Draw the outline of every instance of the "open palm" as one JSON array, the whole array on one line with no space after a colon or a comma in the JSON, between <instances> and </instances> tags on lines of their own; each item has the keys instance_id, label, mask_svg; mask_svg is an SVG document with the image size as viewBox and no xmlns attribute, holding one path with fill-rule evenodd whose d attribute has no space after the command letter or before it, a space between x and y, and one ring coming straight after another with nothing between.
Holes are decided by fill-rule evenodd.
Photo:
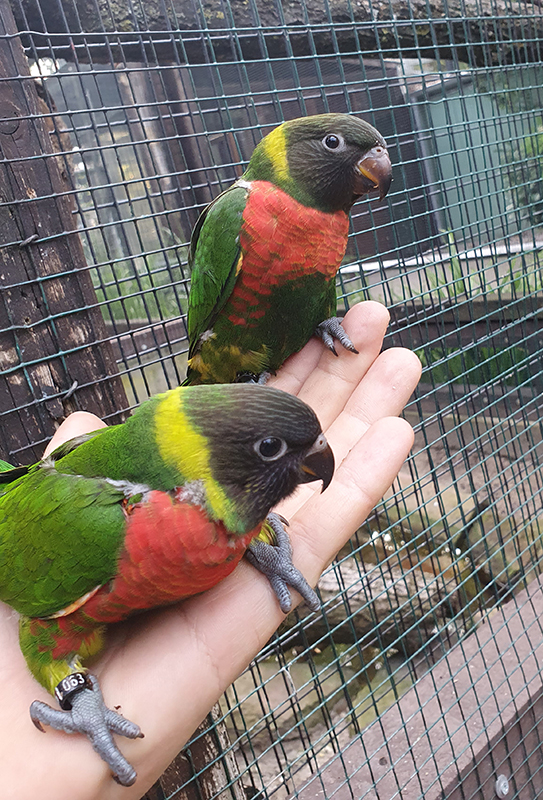
<instances>
[{"instance_id":1,"label":"open palm","mask_svg":"<svg viewBox=\"0 0 543 800\"><path fill-rule=\"evenodd\" d=\"M38 796L63 800L105 800L139 798L153 784L231 682L235 680L284 619L269 583L247 563L242 562L229 577L210 591L173 606L148 613L111 628L106 650L91 669L99 678L106 702L142 727L145 739L119 741L122 752L139 773L135 785L127 789L114 783L107 765L94 753L85 737L71 736L48 729L45 735L33 728L28 710L33 699L52 700L28 672L18 645L17 614L0 603L0 769L3 797L25 800ZM321 572L356 529L391 484L413 443L411 426L397 418L420 377L419 360L407 350L391 349L379 354L389 315L381 305L369 302L354 307L345 318L345 329L360 352L358 356L344 351L336 358L315 339L287 362L270 384L299 396L315 409L335 455L337 468L331 486L321 495L318 485L303 485L279 510L289 519L295 564L314 586ZM57 431L53 445L102 424L90 414L75 414Z\"/></svg>"}]
</instances>

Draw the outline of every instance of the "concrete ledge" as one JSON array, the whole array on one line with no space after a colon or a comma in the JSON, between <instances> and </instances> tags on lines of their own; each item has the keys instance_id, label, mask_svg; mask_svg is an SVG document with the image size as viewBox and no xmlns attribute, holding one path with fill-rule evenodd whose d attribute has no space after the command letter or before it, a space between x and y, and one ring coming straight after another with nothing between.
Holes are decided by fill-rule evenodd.
<instances>
[{"instance_id":1,"label":"concrete ledge","mask_svg":"<svg viewBox=\"0 0 543 800\"><path fill-rule=\"evenodd\" d=\"M304 800L356 798L363 800L496 800L495 786L498 776L506 776L510 788L503 798L537 798L543 790L543 683L543 594L540 580L535 579L528 588L490 615L487 621L464 641L456 646L392 707L346 749L328 762L295 796Z\"/></svg>"}]
</instances>

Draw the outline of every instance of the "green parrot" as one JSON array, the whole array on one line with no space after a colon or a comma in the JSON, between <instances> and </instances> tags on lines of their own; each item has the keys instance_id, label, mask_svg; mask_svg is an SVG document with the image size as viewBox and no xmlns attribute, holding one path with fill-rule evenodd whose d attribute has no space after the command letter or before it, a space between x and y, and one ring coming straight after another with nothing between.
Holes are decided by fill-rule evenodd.
<instances>
[{"instance_id":1,"label":"green parrot","mask_svg":"<svg viewBox=\"0 0 543 800\"><path fill-rule=\"evenodd\" d=\"M208 589L231 573L244 554L269 578L285 613L291 606L289 586L296 588L313 608L318 608L318 598L292 562L290 543L279 518L269 510L302 483L322 479L324 489L333 477L334 459L315 414L304 402L284 392L252 384L179 387L143 403L125 423L70 440L36 465L10 469L0 464L0 599L20 613L20 646L32 675L58 700L62 711L36 700L31 707L31 718L41 731L43 723L64 731L85 733L121 785L132 785L137 775L114 744L111 732L134 738L142 736L139 727L105 706L96 678L85 671L84 660L102 651L106 626L143 610L169 604Z\"/></svg>"},{"instance_id":2,"label":"green parrot","mask_svg":"<svg viewBox=\"0 0 543 800\"><path fill-rule=\"evenodd\" d=\"M210 204L201 215L192 234L189 259L192 272L188 311L189 358L186 384L229 383L266 375L277 370L288 356L301 349L314 333L335 353L334 338L350 351L357 352L336 316L336 274L346 251L350 208L358 198L376 189L383 199L392 180L391 164L384 139L374 127L357 117L343 114L325 114L287 121L267 135L256 147L244 175Z\"/></svg>"}]
</instances>

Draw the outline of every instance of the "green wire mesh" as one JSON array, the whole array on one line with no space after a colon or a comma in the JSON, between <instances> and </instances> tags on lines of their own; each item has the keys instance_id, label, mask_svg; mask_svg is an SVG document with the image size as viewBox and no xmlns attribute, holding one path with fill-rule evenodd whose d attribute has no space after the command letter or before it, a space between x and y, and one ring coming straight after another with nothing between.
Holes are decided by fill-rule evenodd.
<instances>
[{"instance_id":1,"label":"green wire mesh","mask_svg":"<svg viewBox=\"0 0 543 800\"><path fill-rule=\"evenodd\" d=\"M422 381L404 414L416 431L416 445L391 490L321 579L322 613L295 612L213 710L184 752L184 769L156 784L146 797L321 798L420 798L537 797L542 788L539 642L543 640L536 587L542 561L543 219L543 19L539 4L478 2L455 12L425 4L307 2L166 0L156 3L61 0L1 0L3 62L21 44L27 60L14 79L39 98L39 113L28 112L33 125L47 131L48 150L10 158L13 170L39 162L64 176L64 190L17 200L31 212L44 197L53 209L68 202L73 224L56 233L43 229L1 242L1 249L46 246L60 236L81 240L84 258L76 271L82 294L68 293L64 310L51 304L48 287L75 277L70 262L52 274L4 276L3 356L0 407L1 455L12 461L34 461L62 415L82 406L114 421L153 393L175 386L184 377L187 348L185 318L190 277L187 265L188 239L200 209L241 174L255 144L281 120L328 111L362 113L386 137L395 171L392 189L385 201L362 201L353 206L351 238L337 284L343 307L369 298L387 304L392 317L385 345L414 348L424 365ZM63 335L62 323L77 320L92 313L94 337L76 345ZM8 297L39 297L40 319L14 320ZM72 355L84 361L94 345L109 356L75 379ZM491 687L484 699L464 676L471 661ZM54 344L39 352L28 347L28 334L46 329ZM454 685L468 709L460 720L448 689ZM511 740L511 710L521 714L522 737ZM416 749L407 738L421 713L424 725ZM0 214L13 201L0 198ZM84 392L97 386L101 397Z\"/></svg>"}]
</instances>

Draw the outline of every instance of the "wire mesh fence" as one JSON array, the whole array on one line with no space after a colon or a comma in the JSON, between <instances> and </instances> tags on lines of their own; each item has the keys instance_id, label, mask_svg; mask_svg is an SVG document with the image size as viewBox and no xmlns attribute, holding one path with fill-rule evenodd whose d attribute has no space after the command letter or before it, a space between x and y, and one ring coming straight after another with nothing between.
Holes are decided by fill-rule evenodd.
<instances>
[{"instance_id":1,"label":"wire mesh fence","mask_svg":"<svg viewBox=\"0 0 543 800\"><path fill-rule=\"evenodd\" d=\"M148 797L207 796L365 798L536 798L543 784L540 763L541 639L539 584L542 557L543 213L543 16L539 4L494 1L466 4L309 2L164 0L156 3L59 0L0 1L0 145L2 149L0 357L0 455L13 463L36 461L61 418L80 407L116 422L149 395L176 385L184 378L187 352L185 316L190 278L187 261L189 234L203 206L241 175L255 144L282 120L327 111L361 114L385 135L395 172L388 198L358 202L353 209L349 246L337 280L343 307L371 298L387 304L392 318L385 345L414 348L424 365L422 382L404 414L416 430L416 446L391 490L321 580L322 613L295 612L223 698L184 754L184 769L163 777ZM203 764L199 742L214 730L215 749ZM205 777L215 760L223 778L210 786Z\"/></svg>"}]
</instances>

